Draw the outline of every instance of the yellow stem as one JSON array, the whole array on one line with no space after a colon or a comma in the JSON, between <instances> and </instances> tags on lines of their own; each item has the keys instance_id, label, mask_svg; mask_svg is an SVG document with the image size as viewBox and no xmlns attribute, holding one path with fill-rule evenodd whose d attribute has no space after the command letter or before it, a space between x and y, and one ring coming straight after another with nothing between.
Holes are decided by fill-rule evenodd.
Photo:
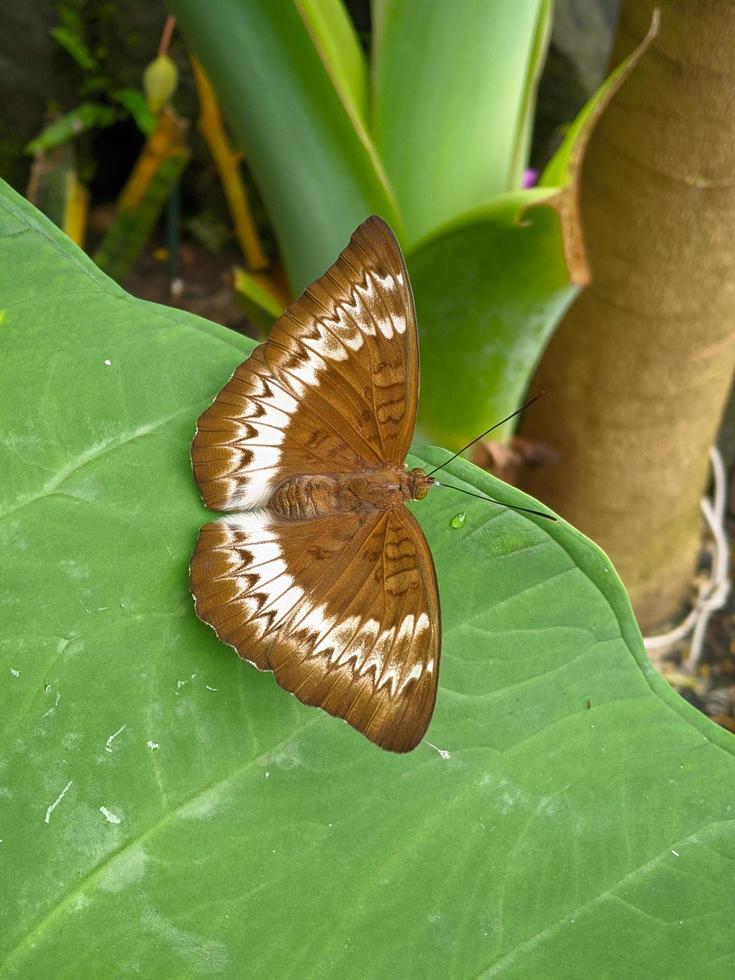
<instances>
[{"instance_id":1,"label":"yellow stem","mask_svg":"<svg viewBox=\"0 0 735 980\"><path fill-rule=\"evenodd\" d=\"M218 172L233 220L237 237L248 267L253 270L262 270L268 266L268 260L263 249L251 211L246 190L239 168L242 154L233 150L227 137L221 111L213 88L198 59L192 53L191 58L200 106L199 129L207 144Z\"/></svg>"},{"instance_id":2,"label":"yellow stem","mask_svg":"<svg viewBox=\"0 0 735 980\"><path fill-rule=\"evenodd\" d=\"M135 208L144 200L149 186L163 162L170 157L188 156L188 149L186 143L186 124L178 118L170 107L166 107L157 117L155 129L149 137L117 202L117 212Z\"/></svg>"},{"instance_id":3,"label":"yellow stem","mask_svg":"<svg viewBox=\"0 0 735 980\"><path fill-rule=\"evenodd\" d=\"M78 179L76 172L72 170L67 176L66 197L63 230L71 240L81 247L84 245L87 221L89 200L89 193L87 189Z\"/></svg>"}]
</instances>

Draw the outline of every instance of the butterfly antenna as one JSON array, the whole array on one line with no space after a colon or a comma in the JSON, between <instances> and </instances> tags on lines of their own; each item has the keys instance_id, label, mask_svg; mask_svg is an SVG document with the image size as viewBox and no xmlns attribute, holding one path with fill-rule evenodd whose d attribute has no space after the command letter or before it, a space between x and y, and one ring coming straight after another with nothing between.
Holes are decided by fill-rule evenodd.
<instances>
[{"instance_id":1,"label":"butterfly antenna","mask_svg":"<svg viewBox=\"0 0 735 980\"><path fill-rule=\"evenodd\" d=\"M441 488L452 489L477 498L488 501L507 508L541 517L556 522L557 518L551 514L532 509L519 506L506 504L486 495L478 494L472 492L452 485L443 484L436 481L433 485Z\"/></svg>"},{"instance_id":2,"label":"butterfly antenna","mask_svg":"<svg viewBox=\"0 0 735 980\"><path fill-rule=\"evenodd\" d=\"M429 476L448 465L452 461L459 456L471 446L508 421L523 412L547 392L543 389L519 408L502 420L496 423L479 435L473 439L441 464L425 475Z\"/></svg>"}]
</instances>

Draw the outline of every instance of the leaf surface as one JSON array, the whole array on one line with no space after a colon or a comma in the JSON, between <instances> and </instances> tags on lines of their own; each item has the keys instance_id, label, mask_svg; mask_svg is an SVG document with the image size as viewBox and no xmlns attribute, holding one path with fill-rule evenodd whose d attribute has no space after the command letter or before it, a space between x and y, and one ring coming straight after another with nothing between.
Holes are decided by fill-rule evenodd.
<instances>
[{"instance_id":1,"label":"leaf surface","mask_svg":"<svg viewBox=\"0 0 735 980\"><path fill-rule=\"evenodd\" d=\"M684 704L649 667L622 585L601 551L565 523L549 524L441 489L414 505L435 555L443 603L444 649L438 708L428 737L447 757L425 743L405 758L382 753L345 725L295 700L220 644L193 613L186 570L199 525L207 519L190 475L189 446L196 418L249 348L245 340L195 317L133 299L109 280L29 205L5 188L0 199L0 387L4 429L0 452L0 614L3 623L0 674L0 858L3 870L2 977L217 977L730 976L735 965L731 921L735 780L731 737ZM529 498L458 461L444 479L522 505ZM447 450L419 452L411 462L440 463Z\"/></svg>"}]
</instances>

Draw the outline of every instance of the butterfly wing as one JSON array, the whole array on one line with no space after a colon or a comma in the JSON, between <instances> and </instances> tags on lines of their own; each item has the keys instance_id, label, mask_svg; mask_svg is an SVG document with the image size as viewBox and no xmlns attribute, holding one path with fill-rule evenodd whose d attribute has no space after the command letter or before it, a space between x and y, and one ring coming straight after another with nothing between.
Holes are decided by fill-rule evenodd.
<instances>
[{"instance_id":1,"label":"butterfly wing","mask_svg":"<svg viewBox=\"0 0 735 980\"><path fill-rule=\"evenodd\" d=\"M372 217L360 225L334 265L285 311L274 325L269 338L240 365L211 406L201 415L191 452L194 473L206 505L217 510L253 509L266 504L277 485L295 476L318 473L351 473L404 461L413 435L418 398L419 372L415 310L405 262L392 231L380 218Z\"/></svg>"},{"instance_id":2,"label":"butterfly wing","mask_svg":"<svg viewBox=\"0 0 735 980\"><path fill-rule=\"evenodd\" d=\"M429 547L415 519L404 506L377 513L342 515L307 521L285 521L263 510L239 514L203 526L191 566L191 583L198 615L215 628L217 635L262 670L272 669L279 683L306 704L315 705L343 719L383 748L401 753L413 749L425 734L434 708L439 664L440 616L436 579Z\"/></svg>"}]
</instances>

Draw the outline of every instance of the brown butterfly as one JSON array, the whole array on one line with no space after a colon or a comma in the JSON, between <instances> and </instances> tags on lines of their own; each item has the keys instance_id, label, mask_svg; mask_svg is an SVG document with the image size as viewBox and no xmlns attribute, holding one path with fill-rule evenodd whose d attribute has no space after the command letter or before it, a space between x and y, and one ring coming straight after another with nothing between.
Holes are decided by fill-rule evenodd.
<instances>
[{"instance_id":1,"label":"brown butterfly","mask_svg":"<svg viewBox=\"0 0 735 980\"><path fill-rule=\"evenodd\" d=\"M202 528L191 564L191 587L198 616L214 628L218 637L261 670L272 670L279 684L305 702L342 718L382 748L408 752L425 736L436 700L440 645L440 609L434 565L424 534L404 503L425 497L434 480L419 469L409 470L403 465L414 431L419 391L419 355L415 310L407 269L399 245L387 224L375 215L359 226L334 265L278 318L267 341L255 349L200 418L192 449L193 471L206 506L233 514Z\"/></svg>"}]
</instances>

